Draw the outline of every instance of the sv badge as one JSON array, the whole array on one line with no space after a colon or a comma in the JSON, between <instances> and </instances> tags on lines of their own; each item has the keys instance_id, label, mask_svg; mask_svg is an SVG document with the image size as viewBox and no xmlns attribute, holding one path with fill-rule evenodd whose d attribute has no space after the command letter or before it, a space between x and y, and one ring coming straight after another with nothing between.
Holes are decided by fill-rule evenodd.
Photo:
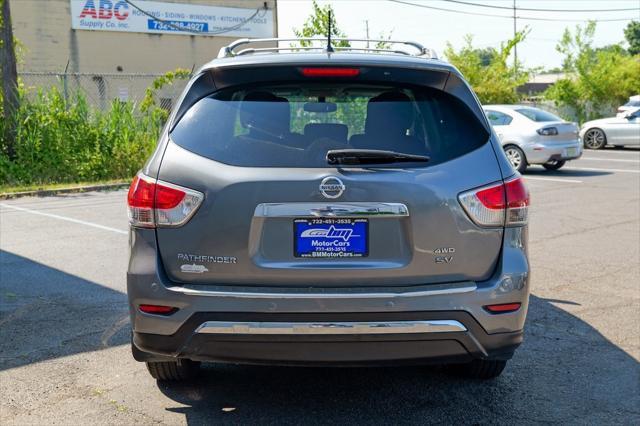
<instances>
[{"instance_id":1,"label":"sv badge","mask_svg":"<svg viewBox=\"0 0 640 426\"><path fill-rule=\"evenodd\" d=\"M452 262L453 258L453 256L436 256L435 259L435 263L438 264L447 264Z\"/></svg>"}]
</instances>

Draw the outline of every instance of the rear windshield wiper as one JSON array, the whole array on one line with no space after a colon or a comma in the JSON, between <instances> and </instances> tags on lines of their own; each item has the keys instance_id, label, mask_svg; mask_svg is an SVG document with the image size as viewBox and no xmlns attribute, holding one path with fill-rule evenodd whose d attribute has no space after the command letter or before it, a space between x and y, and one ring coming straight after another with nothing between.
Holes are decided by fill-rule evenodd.
<instances>
[{"instance_id":1,"label":"rear windshield wiper","mask_svg":"<svg viewBox=\"0 0 640 426\"><path fill-rule=\"evenodd\" d=\"M431 158L427 156L402 153L393 151L381 150L357 149L342 149L340 150L328 150L326 157L328 164L333 165L357 165L384 164L404 162L428 162Z\"/></svg>"}]
</instances>

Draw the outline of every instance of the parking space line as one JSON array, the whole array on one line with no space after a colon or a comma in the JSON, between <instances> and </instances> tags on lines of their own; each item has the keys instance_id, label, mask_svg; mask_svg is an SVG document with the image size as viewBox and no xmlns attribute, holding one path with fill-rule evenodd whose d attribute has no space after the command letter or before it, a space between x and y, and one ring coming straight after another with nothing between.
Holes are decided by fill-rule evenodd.
<instances>
[{"instance_id":1,"label":"parking space line","mask_svg":"<svg viewBox=\"0 0 640 426\"><path fill-rule=\"evenodd\" d=\"M593 171L612 172L617 173L615 172L630 173L640 173L640 170L628 169L615 169L601 168L579 167L565 167L564 170L572 170Z\"/></svg>"},{"instance_id":2,"label":"parking space line","mask_svg":"<svg viewBox=\"0 0 640 426\"><path fill-rule=\"evenodd\" d=\"M0 207L28 213L47 217L70 222L100 229L126 235L129 233L126 231L110 227L94 223L55 214L50 213L46 213L39 211L11 205L4 203L0 203Z\"/></svg>"},{"instance_id":3,"label":"parking space line","mask_svg":"<svg viewBox=\"0 0 640 426\"><path fill-rule=\"evenodd\" d=\"M606 155L630 155L639 154L640 152L640 151L636 149L632 150L629 149L625 150L594 150L588 149L583 151L586 153L601 155L599 154Z\"/></svg>"},{"instance_id":4,"label":"parking space line","mask_svg":"<svg viewBox=\"0 0 640 426\"><path fill-rule=\"evenodd\" d=\"M640 158L639 160L621 159L614 159L608 158L610 159L602 158L590 157L586 157L582 156L579 160L597 161L618 162L639 163L640 163Z\"/></svg>"},{"instance_id":5,"label":"parking space line","mask_svg":"<svg viewBox=\"0 0 640 426\"><path fill-rule=\"evenodd\" d=\"M568 179L560 179L541 177L534 177L524 176L525 181L529 180L550 181L554 182L571 183L582 183L584 182L580 180Z\"/></svg>"}]
</instances>

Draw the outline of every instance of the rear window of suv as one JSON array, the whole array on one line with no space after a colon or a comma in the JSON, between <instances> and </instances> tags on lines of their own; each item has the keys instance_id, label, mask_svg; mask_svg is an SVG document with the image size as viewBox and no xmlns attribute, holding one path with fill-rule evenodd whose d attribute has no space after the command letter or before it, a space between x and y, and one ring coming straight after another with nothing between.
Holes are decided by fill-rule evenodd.
<instances>
[{"instance_id":1,"label":"rear window of suv","mask_svg":"<svg viewBox=\"0 0 640 426\"><path fill-rule=\"evenodd\" d=\"M367 149L386 150L431 157L430 165L450 160L473 150L487 142L490 134L463 101L442 91L425 87L353 86L331 84L302 83L293 85L258 86L224 89L200 100L189 109L175 126L170 135L172 141L184 148L203 156L229 165L251 167L327 167L326 152L335 149ZM423 163L415 166L425 167Z\"/></svg>"}]
</instances>

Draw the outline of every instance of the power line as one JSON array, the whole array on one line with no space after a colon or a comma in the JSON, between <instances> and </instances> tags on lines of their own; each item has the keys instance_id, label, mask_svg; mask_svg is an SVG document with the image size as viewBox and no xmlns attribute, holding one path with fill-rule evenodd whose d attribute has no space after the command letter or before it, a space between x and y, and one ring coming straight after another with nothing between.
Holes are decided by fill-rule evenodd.
<instances>
[{"instance_id":1,"label":"power line","mask_svg":"<svg viewBox=\"0 0 640 426\"><path fill-rule=\"evenodd\" d=\"M454 13L477 16L482 16L513 19L513 16L500 15L475 12L471 12L459 10L443 8L424 4L419 4L401 0L388 0L388 1L401 4L417 7ZM516 16L517 19L525 20L542 21L574 22L583 22L588 20L586 19L562 19L546 18L528 17ZM599 22L629 21L634 19L632 18L614 18L612 19L596 19L592 21Z\"/></svg>"},{"instance_id":2,"label":"power line","mask_svg":"<svg viewBox=\"0 0 640 426\"><path fill-rule=\"evenodd\" d=\"M195 30L188 28L184 28L174 24L173 22L157 17L136 5L132 1L128 0L124 0L125 2L145 15L155 20L163 23L170 27L183 32L188 32L196 34L209 35L214 35L221 34L232 31L241 27L245 24L250 21L260 13L260 11L266 11L268 8L265 1L263 8L257 8L255 12L249 17L243 20L239 23L231 27L224 28L220 30L214 31L203 31Z\"/></svg>"},{"instance_id":3,"label":"power line","mask_svg":"<svg viewBox=\"0 0 640 426\"><path fill-rule=\"evenodd\" d=\"M610 12L633 11L640 11L640 7L630 8L606 9L551 9L529 8L518 7L517 9L521 11L549 12L576 12L580 13L585 12ZM456 0L440 0L446 2L459 4L472 6L506 10L512 10L512 8L507 6L502 6L483 4L471 2Z\"/></svg>"}]
</instances>

